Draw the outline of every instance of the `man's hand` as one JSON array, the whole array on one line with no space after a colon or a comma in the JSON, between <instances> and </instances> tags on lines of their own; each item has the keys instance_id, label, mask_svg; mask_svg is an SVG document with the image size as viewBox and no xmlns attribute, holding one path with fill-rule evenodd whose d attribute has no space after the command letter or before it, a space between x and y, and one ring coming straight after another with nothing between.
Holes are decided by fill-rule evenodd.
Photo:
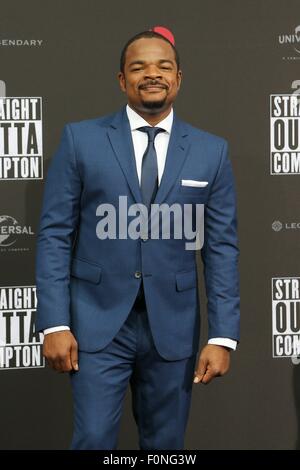
<instances>
[{"instance_id":1,"label":"man's hand","mask_svg":"<svg viewBox=\"0 0 300 470\"><path fill-rule=\"evenodd\" d=\"M50 366L54 369L60 372L67 372L72 370L79 371L78 362L78 348L77 343L73 334L69 331L61 331L47 334L44 338L43 350L43 354Z\"/></svg>"},{"instance_id":2,"label":"man's hand","mask_svg":"<svg viewBox=\"0 0 300 470\"><path fill-rule=\"evenodd\" d=\"M222 376L228 372L230 364L230 350L223 346L208 344L202 350L200 356L198 360L198 365L195 371L194 383L199 383L208 384L213 378L218 376Z\"/></svg>"}]
</instances>

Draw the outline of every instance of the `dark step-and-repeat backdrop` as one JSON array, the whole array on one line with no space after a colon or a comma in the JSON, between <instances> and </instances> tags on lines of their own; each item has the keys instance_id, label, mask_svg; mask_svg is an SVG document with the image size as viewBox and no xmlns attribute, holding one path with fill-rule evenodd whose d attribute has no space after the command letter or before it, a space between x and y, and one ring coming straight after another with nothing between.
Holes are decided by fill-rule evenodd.
<instances>
[{"instance_id":1,"label":"dark step-and-repeat backdrop","mask_svg":"<svg viewBox=\"0 0 300 470\"><path fill-rule=\"evenodd\" d=\"M46 366L42 354L43 337L35 331L36 292L35 283L35 261L36 239L47 167L58 144L64 124L117 111L125 102L117 80L121 50L128 38L156 24L164 25L173 31L181 58L183 82L175 107L178 116L196 126L224 137L229 141L238 194L241 289L241 341L236 352L232 353L231 373L207 385L194 387L186 441L186 449L297 449L299 444L300 398L300 215L299 211L300 193L300 0L233 0L153 1L143 7L142 2L105 2L98 0L68 0L58 1L18 0L13 2L1 2L0 29L0 415L0 449L68 449L72 430L72 409L71 392L67 374L56 373ZM130 391L127 393L120 433L120 449L137 449L137 434L130 407ZM201 281L199 288L201 303L205 309L204 287ZM206 341L204 328L201 342Z\"/></svg>"}]
</instances>

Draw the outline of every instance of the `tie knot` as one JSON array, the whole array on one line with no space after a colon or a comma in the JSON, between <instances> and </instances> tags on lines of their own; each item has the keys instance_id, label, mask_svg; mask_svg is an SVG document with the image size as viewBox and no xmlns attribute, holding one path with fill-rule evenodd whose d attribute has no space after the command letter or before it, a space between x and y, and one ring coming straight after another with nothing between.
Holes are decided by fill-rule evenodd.
<instances>
[{"instance_id":1,"label":"tie knot","mask_svg":"<svg viewBox=\"0 0 300 470\"><path fill-rule=\"evenodd\" d=\"M148 134L148 138L150 142L153 142L157 134L161 132L165 132L165 129L158 127L147 126L143 126L137 129L143 132L145 132Z\"/></svg>"}]
</instances>

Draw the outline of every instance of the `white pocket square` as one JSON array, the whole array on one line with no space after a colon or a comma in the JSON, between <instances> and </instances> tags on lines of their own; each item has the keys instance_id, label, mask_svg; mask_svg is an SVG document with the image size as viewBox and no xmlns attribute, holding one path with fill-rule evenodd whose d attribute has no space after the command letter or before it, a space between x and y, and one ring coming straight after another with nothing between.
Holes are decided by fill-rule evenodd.
<instances>
[{"instance_id":1,"label":"white pocket square","mask_svg":"<svg viewBox=\"0 0 300 470\"><path fill-rule=\"evenodd\" d=\"M181 180L181 184L182 186L199 187L204 187L208 185L208 182L206 181L188 180Z\"/></svg>"}]
</instances>

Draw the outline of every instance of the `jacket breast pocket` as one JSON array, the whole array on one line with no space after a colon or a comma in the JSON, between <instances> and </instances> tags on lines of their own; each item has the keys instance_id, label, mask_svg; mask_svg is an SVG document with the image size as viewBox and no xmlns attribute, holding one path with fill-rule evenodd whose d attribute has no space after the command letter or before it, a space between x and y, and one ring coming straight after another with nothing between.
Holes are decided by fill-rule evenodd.
<instances>
[{"instance_id":1,"label":"jacket breast pocket","mask_svg":"<svg viewBox=\"0 0 300 470\"><path fill-rule=\"evenodd\" d=\"M208 191L208 187L194 187L181 185L179 189L179 194L189 196L201 198L207 198Z\"/></svg>"},{"instance_id":2,"label":"jacket breast pocket","mask_svg":"<svg viewBox=\"0 0 300 470\"><path fill-rule=\"evenodd\" d=\"M196 268L192 270L183 272L179 272L175 274L176 280L176 289L177 291L181 291L189 289L196 287L197 283L197 275Z\"/></svg>"},{"instance_id":3,"label":"jacket breast pocket","mask_svg":"<svg viewBox=\"0 0 300 470\"><path fill-rule=\"evenodd\" d=\"M100 283L102 274L102 268L98 265L92 263L78 258L73 258L71 264L71 268L70 272L71 276L97 284Z\"/></svg>"}]
</instances>

